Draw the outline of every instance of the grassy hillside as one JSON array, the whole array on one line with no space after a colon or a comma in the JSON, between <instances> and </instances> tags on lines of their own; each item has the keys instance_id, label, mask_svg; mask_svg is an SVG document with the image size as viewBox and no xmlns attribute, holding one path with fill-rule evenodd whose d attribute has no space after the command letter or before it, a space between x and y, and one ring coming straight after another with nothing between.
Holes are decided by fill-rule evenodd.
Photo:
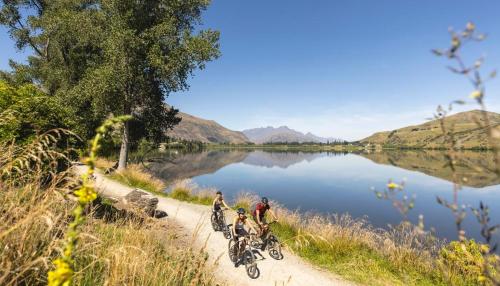
<instances>
[{"instance_id":1,"label":"grassy hillside","mask_svg":"<svg viewBox=\"0 0 500 286\"><path fill-rule=\"evenodd\" d=\"M173 130L168 132L169 137L193 141L197 141L207 143L227 143L240 144L250 142L243 133L227 129L216 122L212 120L206 120L184 113L180 112L179 116L183 119Z\"/></svg>"},{"instance_id":2,"label":"grassy hillside","mask_svg":"<svg viewBox=\"0 0 500 286\"><path fill-rule=\"evenodd\" d=\"M379 144L387 146L404 147L429 148L439 148L444 147L443 142L443 137L439 121L433 120L426 123L418 125L410 126L390 131L379 132L359 141L364 144ZM482 122L481 111L476 110L463 112L452 115L446 118L446 125L447 129L454 125L454 135L457 142L457 146L461 148L487 148L487 142L486 131L478 126L473 119L476 118ZM492 112L487 112L492 125L497 128L500 124L500 114Z\"/></svg>"}]
</instances>

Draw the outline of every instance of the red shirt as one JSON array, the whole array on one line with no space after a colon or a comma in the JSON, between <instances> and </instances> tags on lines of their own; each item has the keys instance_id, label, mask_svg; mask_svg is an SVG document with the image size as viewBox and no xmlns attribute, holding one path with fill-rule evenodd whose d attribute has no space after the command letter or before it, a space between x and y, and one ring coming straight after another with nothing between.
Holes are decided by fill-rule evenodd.
<instances>
[{"instance_id":1,"label":"red shirt","mask_svg":"<svg viewBox=\"0 0 500 286\"><path fill-rule=\"evenodd\" d=\"M261 217L264 216L266 211L270 209L270 208L269 204L265 204L260 202L256 205L256 207L252 214L255 216L257 215L257 210L259 210L259 214Z\"/></svg>"}]
</instances>

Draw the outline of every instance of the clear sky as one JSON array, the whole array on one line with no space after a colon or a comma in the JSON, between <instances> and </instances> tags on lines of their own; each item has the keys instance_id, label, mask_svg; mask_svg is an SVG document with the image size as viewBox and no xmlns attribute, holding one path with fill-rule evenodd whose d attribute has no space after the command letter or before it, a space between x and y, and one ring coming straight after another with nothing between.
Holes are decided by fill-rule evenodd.
<instances>
[{"instance_id":1,"label":"clear sky","mask_svg":"<svg viewBox=\"0 0 500 286\"><path fill-rule=\"evenodd\" d=\"M446 104L455 99L467 100L472 88L465 79L446 70L448 62L443 58L437 58L430 53L431 48L446 48L449 44L448 27L462 28L468 20L475 22L479 30L489 34L485 42L467 47L466 59L470 62L482 55L486 56L485 73L500 66L500 1L496 0L348 0L299 1L283 0L255 0L251 1L213 0L212 4L204 14L203 27L221 31L221 58L209 64L204 71L196 71L190 82L190 91L172 94L166 101L185 112L214 121L234 130L258 127L286 125L300 131L352 140L361 138L375 132L421 123L430 117L438 104ZM0 69L6 69L9 57L22 61L26 53L17 52L3 27L0 31ZM500 78L487 84L487 103L490 110L500 112ZM473 109L472 103L463 109Z\"/></svg>"}]
</instances>

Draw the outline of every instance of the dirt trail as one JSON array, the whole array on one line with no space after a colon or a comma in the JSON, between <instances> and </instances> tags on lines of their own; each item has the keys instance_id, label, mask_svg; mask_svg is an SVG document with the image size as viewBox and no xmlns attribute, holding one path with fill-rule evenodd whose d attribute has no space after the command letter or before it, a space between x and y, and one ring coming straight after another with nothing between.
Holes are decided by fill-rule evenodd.
<instances>
[{"instance_id":1,"label":"dirt trail","mask_svg":"<svg viewBox=\"0 0 500 286\"><path fill-rule=\"evenodd\" d=\"M287 285L315 285L355 285L327 272L314 267L300 258L284 250L284 259L278 261L271 258L267 252L260 252L264 258L257 256L257 264L261 275L256 279L252 279L247 276L243 265L236 268L229 259L227 252L228 240L224 238L221 232L213 232L210 223L211 207L183 202L168 198L158 196L159 201L158 209L168 212L168 220L172 220L185 228L186 232L194 235L196 246L201 247L206 245L206 251L209 255L209 262L215 264L217 269L215 275L218 281L225 282L229 285L236 285L240 286L249 285L255 286L266 285L282 286ZM103 196L108 197L121 198L134 189L106 178L100 174L96 174L96 187ZM85 167L80 166L78 171Z\"/></svg>"}]
</instances>

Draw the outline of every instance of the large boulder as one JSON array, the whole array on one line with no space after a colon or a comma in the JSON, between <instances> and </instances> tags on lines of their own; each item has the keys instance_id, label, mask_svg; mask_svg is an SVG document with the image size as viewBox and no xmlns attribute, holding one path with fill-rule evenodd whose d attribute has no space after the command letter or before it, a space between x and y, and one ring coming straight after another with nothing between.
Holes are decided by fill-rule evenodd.
<instances>
[{"instance_id":1,"label":"large boulder","mask_svg":"<svg viewBox=\"0 0 500 286\"><path fill-rule=\"evenodd\" d=\"M148 215L152 217L156 217L157 210L156 210L158 203L158 199L152 195L146 192L139 189L135 189L127 194L124 198L125 203L134 207L142 210Z\"/></svg>"}]
</instances>

